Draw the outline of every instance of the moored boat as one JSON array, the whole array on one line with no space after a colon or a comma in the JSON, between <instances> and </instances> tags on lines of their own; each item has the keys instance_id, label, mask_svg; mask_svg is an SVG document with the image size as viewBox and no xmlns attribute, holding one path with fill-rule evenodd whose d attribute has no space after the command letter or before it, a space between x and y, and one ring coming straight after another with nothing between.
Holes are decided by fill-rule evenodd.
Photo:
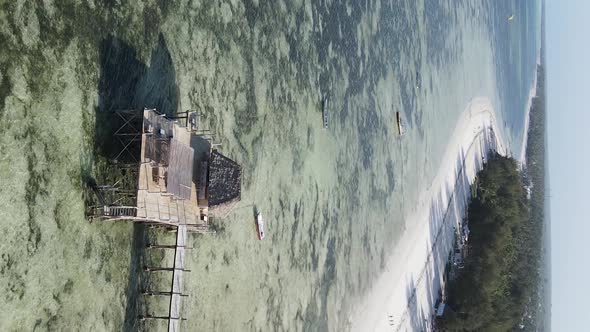
<instances>
[{"instance_id":1,"label":"moored boat","mask_svg":"<svg viewBox=\"0 0 590 332\"><path fill-rule=\"evenodd\" d=\"M401 137L404 133L404 130L401 116L400 112L396 112L396 120L398 132L398 133Z\"/></svg>"},{"instance_id":2,"label":"moored boat","mask_svg":"<svg viewBox=\"0 0 590 332\"><path fill-rule=\"evenodd\" d=\"M265 236L265 232L264 221L260 212L258 212L256 216L256 223L257 235L259 240L263 240Z\"/></svg>"},{"instance_id":3,"label":"moored boat","mask_svg":"<svg viewBox=\"0 0 590 332\"><path fill-rule=\"evenodd\" d=\"M328 111L329 101L328 96L325 96L322 102L322 110L323 124L323 128L326 129L328 128Z\"/></svg>"}]
</instances>

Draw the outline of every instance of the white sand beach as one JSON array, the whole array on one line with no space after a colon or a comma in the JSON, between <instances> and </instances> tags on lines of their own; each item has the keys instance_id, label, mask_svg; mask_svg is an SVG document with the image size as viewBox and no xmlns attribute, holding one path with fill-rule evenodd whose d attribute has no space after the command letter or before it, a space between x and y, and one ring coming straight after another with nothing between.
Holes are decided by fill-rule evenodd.
<instances>
[{"instance_id":1,"label":"white sand beach","mask_svg":"<svg viewBox=\"0 0 590 332\"><path fill-rule=\"evenodd\" d=\"M389 258L384 271L350 316L351 331L405 331L428 330L429 322L434 312L434 306L441 284L445 263L453 242L453 227L463 218L467 199L470 193L470 186L476 174L482 167L484 159L488 152L495 150L504 155L506 151L504 141L498 128L490 100L486 98L475 98L469 103L460 117L449 141L439 168L430 188L422 193L414 211L406 217L406 228L401 240Z\"/></svg>"}]
</instances>

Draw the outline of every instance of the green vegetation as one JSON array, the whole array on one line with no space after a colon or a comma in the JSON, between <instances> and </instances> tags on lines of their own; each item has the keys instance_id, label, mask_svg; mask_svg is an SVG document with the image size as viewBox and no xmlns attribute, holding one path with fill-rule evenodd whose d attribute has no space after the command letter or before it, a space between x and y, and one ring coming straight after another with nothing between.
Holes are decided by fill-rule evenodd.
<instances>
[{"instance_id":1,"label":"green vegetation","mask_svg":"<svg viewBox=\"0 0 590 332\"><path fill-rule=\"evenodd\" d=\"M449 304L451 308L444 317L444 326L451 331L505 331L516 325L520 320L521 312L523 312L531 282L527 276L530 268L525 256L527 252L529 228L528 218L529 214L525 189L515 160L498 155L494 155L479 174L477 195L472 201L469 207L469 224L471 229L469 254L464 271L451 285L449 295Z\"/></svg>"},{"instance_id":2,"label":"green vegetation","mask_svg":"<svg viewBox=\"0 0 590 332\"><path fill-rule=\"evenodd\" d=\"M544 228L548 225L545 219L546 185L546 102L545 69L542 64L538 69L537 97L533 99L531 111L526 155L527 161L527 176L533 185L530 202L531 210L531 225L534 235L539 239L545 238L544 232L549 231ZM531 303L528 313L530 317L524 320L524 331L544 331L543 322L544 312L549 303L544 303L543 293L544 267L543 261L549 253L544 251L543 241L531 241L530 251L534 253L530 258L535 260L535 269L528 272L536 278L535 293L531 294Z\"/></svg>"},{"instance_id":3,"label":"green vegetation","mask_svg":"<svg viewBox=\"0 0 590 332\"><path fill-rule=\"evenodd\" d=\"M535 330L541 271L544 198L545 123L544 74L543 67L539 67L538 84L538 96L533 100L527 149L527 168L521 173L515 160L497 155L493 156L478 176L476 194L471 201L468 211L470 232L469 250L464 269L458 277L450 283L448 293L449 308L440 322L442 329L448 331L490 331ZM527 188L533 187L530 198L527 198Z\"/></svg>"}]
</instances>

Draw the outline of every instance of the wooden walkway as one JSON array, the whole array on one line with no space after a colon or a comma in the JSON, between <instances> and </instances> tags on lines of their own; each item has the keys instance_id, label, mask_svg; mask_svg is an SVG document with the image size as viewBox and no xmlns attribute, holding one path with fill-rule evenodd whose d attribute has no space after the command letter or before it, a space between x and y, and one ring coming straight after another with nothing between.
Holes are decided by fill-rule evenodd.
<instances>
[{"instance_id":1,"label":"wooden walkway","mask_svg":"<svg viewBox=\"0 0 590 332\"><path fill-rule=\"evenodd\" d=\"M211 152L211 142L205 138L197 139L193 121L190 128L182 124L175 118L167 118L155 110L145 109L141 113L134 111L122 111L118 113L124 123L114 134L124 146L116 159L126 151L133 156L127 148L134 142L142 142L139 158L133 157L136 163L122 165L137 170L137 187L122 194L128 196L114 197L117 192L116 182L113 186L94 186L101 205L92 207L92 216L105 221L123 220L159 226L176 231L176 244L150 245L150 248L174 249L174 262L172 267L144 267L145 271L161 271L172 272L171 291L144 290L144 296L170 296L168 315L154 315L148 314L140 316L141 320L168 320L168 331L180 331L181 322L187 319L181 315L183 293L184 274L191 271L185 268L185 251L192 249L187 246L189 232L209 233L209 205L207 193L208 162ZM143 121L140 128L137 124L138 120ZM187 126L189 114L187 111Z\"/></svg>"},{"instance_id":2,"label":"wooden walkway","mask_svg":"<svg viewBox=\"0 0 590 332\"><path fill-rule=\"evenodd\" d=\"M179 326L182 319L181 314L181 305L183 286L183 276L185 265L185 251L187 239L187 226L183 224L180 224L177 229L176 247L175 251L172 289L170 299L169 319L168 330L170 332L175 332L180 331Z\"/></svg>"}]
</instances>

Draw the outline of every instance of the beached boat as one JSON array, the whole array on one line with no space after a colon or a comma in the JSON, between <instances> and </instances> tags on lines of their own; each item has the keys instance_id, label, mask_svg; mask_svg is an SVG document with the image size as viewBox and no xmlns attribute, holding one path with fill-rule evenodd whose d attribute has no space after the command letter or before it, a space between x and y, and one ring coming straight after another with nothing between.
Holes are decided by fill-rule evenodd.
<instances>
[{"instance_id":1,"label":"beached boat","mask_svg":"<svg viewBox=\"0 0 590 332\"><path fill-rule=\"evenodd\" d=\"M402 121L400 112L396 112L396 120L398 131L398 133L401 137L404 133L404 130Z\"/></svg>"},{"instance_id":2,"label":"beached boat","mask_svg":"<svg viewBox=\"0 0 590 332\"><path fill-rule=\"evenodd\" d=\"M326 129L328 128L328 112L329 100L327 96L323 98L322 105L322 110L323 124L323 128Z\"/></svg>"},{"instance_id":3,"label":"beached boat","mask_svg":"<svg viewBox=\"0 0 590 332\"><path fill-rule=\"evenodd\" d=\"M256 216L256 221L257 235L259 240L263 240L265 236L265 232L264 223L262 216L260 212L258 212Z\"/></svg>"}]
</instances>

